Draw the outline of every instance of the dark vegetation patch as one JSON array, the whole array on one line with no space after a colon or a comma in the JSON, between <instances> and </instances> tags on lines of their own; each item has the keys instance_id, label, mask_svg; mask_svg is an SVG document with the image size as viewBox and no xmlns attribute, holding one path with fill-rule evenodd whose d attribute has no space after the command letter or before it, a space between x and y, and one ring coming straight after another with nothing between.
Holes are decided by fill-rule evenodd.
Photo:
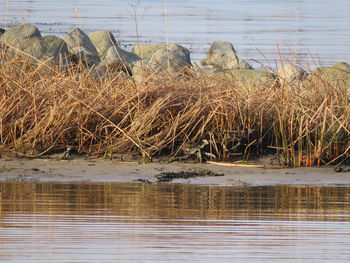
<instances>
[{"instance_id":1,"label":"dark vegetation patch","mask_svg":"<svg viewBox=\"0 0 350 263\"><path fill-rule=\"evenodd\" d=\"M224 176L224 174L220 173L216 173L212 171L208 170L202 170L198 171L190 171L170 172L164 172L159 174L155 176L157 180L158 183L170 182L175 179L186 179L198 177L207 177L220 176Z\"/></svg>"}]
</instances>

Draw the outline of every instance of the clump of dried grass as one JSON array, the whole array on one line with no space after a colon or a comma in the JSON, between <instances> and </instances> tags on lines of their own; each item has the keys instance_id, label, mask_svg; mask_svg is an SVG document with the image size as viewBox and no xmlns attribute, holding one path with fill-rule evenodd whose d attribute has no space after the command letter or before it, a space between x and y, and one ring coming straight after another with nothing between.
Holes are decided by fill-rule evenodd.
<instances>
[{"instance_id":1,"label":"clump of dried grass","mask_svg":"<svg viewBox=\"0 0 350 263\"><path fill-rule=\"evenodd\" d=\"M349 135L350 113L348 99L338 92L336 87L304 87L300 84L264 85L243 88L231 79L206 75L182 78L178 76L165 75L160 78L151 78L137 83L123 73L112 72L97 80L90 71L75 67L64 72L51 68L34 66L28 61L17 58L0 63L0 135L1 151L15 153L21 156L39 156L57 150L63 150L69 145L75 147L79 153L103 154L112 156L114 152L138 152L146 159L161 155L182 155L188 145L199 145L204 139L209 141L209 151L215 155L217 159L226 159L236 155L245 160L252 154L259 154L269 150L279 154L282 163L292 166L338 163L346 161L349 156L350 144Z\"/></svg>"}]
</instances>

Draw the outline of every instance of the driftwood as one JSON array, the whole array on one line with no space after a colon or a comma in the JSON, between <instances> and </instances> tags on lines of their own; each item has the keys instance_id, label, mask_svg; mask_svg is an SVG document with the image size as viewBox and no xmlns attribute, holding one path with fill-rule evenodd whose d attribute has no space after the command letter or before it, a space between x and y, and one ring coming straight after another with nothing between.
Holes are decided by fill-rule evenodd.
<instances>
[{"instance_id":1,"label":"driftwood","mask_svg":"<svg viewBox=\"0 0 350 263\"><path fill-rule=\"evenodd\" d=\"M206 163L214 165L224 166L231 167L246 167L257 168L274 169L281 169L290 168L287 166L269 166L257 164L247 164L229 163L221 162L207 161Z\"/></svg>"}]
</instances>

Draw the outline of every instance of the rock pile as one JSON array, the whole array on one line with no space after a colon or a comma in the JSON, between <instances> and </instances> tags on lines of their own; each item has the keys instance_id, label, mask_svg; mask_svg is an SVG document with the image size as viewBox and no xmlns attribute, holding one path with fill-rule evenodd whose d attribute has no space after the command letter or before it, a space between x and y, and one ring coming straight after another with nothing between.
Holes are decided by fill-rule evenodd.
<instances>
[{"instance_id":1,"label":"rock pile","mask_svg":"<svg viewBox=\"0 0 350 263\"><path fill-rule=\"evenodd\" d=\"M87 34L76 26L62 38L54 36L42 36L40 32L35 26L28 24L22 24L7 30L0 28L0 50L5 51L1 58L17 55L28 57L30 61L51 66L56 65L66 68L77 63L81 63L101 76L106 72L115 71L124 71L136 79L141 79L145 75L157 76L163 73L170 74L184 74L188 69L200 76L203 73L229 77L247 86L254 86L275 83L288 83L293 85L301 82L305 85L322 85L325 81L330 85L338 87L340 91L350 97L350 65L346 63L338 63L330 67L319 67L308 75L304 69L296 65L290 64L284 65L273 74L265 71L255 70L244 60L239 58L232 44L228 42L214 41L210 47L206 59L192 64L190 56L190 51L186 48L177 44L136 44L130 52L121 48L118 42L110 31L104 30Z\"/></svg>"},{"instance_id":2,"label":"rock pile","mask_svg":"<svg viewBox=\"0 0 350 263\"><path fill-rule=\"evenodd\" d=\"M42 37L40 31L35 27L31 25L23 24L4 32L0 36L0 41L4 44L1 46L8 46L8 53L12 55L19 54L27 57L35 63L40 62L44 62L51 65L57 64L58 65L65 65L69 63L68 59L67 59L69 55L68 51L68 47L65 41L55 36L46 36Z\"/></svg>"},{"instance_id":3,"label":"rock pile","mask_svg":"<svg viewBox=\"0 0 350 263\"><path fill-rule=\"evenodd\" d=\"M190 56L190 51L186 48L177 44L138 44L134 46L130 52L121 48L111 32L106 30L99 31L88 34L76 27L72 28L62 39L55 36L46 36L42 37L40 32L35 26L28 24L21 24L6 31L0 29L0 41L7 46L11 55L17 54L22 55L26 55L34 62L38 62L62 65L73 64L81 62L88 68L95 67L100 74L107 69L122 70L134 75L160 73L165 71L172 74L177 74L187 69L192 68L192 64ZM231 43L225 42L214 42L208 53L208 58L202 64L214 69L230 70L235 69L252 69L245 61L238 59L235 51Z\"/></svg>"}]
</instances>

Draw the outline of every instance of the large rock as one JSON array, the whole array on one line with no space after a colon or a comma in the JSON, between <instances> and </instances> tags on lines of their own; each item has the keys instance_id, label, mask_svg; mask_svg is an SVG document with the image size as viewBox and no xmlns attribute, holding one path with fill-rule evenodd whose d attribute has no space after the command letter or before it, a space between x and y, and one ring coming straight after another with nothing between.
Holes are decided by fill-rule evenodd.
<instances>
[{"instance_id":1,"label":"large rock","mask_svg":"<svg viewBox=\"0 0 350 263\"><path fill-rule=\"evenodd\" d=\"M239 69L239 60L233 47L231 43L228 42L214 41L209 49L207 58L202 62L205 65L211 65L217 68L228 69Z\"/></svg>"},{"instance_id":2,"label":"large rock","mask_svg":"<svg viewBox=\"0 0 350 263\"><path fill-rule=\"evenodd\" d=\"M211 46L208 52L207 58L200 62L204 66L212 66L218 69L228 70L245 69L253 69L253 67L243 59L239 59L234 48L232 44L228 42L214 41Z\"/></svg>"},{"instance_id":3,"label":"large rock","mask_svg":"<svg viewBox=\"0 0 350 263\"><path fill-rule=\"evenodd\" d=\"M140 60L133 65L132 70L132 74L134 78L137 82L141 82L149 77L156 78L160 76L164 73L177 74L185 74L186 70L190 67L192 67L191 62L190 56L190 52L185 48L177 44L170 44L165 48L161 48L152 54L151 58L145 58Z\"/></svg>"},{"instance_id":4,"label":"large rock","mask_svg":"<svg viewBox=\"0 0 350 263\"><path fill-rule=\"evenodd\" d=\"M170 44L167 48L163 48L156 51L152 56L147 66L148 70L153 72L158 71L163 71L165 70L170 73L177 73L191 66L190 54L189 50L177 44Z\"/></svg>"},{"instance_id":5,"label":"large rock","mask_svg":"<svg viewBox=\"0 0 350 263\"><path fill-rule=\"evenodd\" d=\"M213 76L217 73L224 72L228 71L223 69L222 69L214 67L215 66L209 65L203 65L201 61L199 62L195 62L192 64L194 72L195 72L198 77L199 77L203 75L209 76Z\"/></svg>"},{"instance_id":6,"label":"large rock","mask_svg":"<svg viewBox=\"0 0 350 263\"><path fill-rule=\"evenodd\" d=\"M238 64L239 69L253 69L253 68L249 63L242 59L239 59L239 66Z\"/></svg>"},{"instance_id":7,"label":"large rock","mask_svg":"<svg viewBox=\"0 0 350 263\"><path fill-rule=\"evenodd\" d=\"M133 64L131 69L132 71L132 75L135 81L140 83L141 82L149 76L149 71L147 70L147 66L150 60L151 59L146 58L144 59L142 59Z\"/></svg>"},{"instance_id":8,"label":"large rock","mask_svg":"<svg viewBox=\"0 0 350 263\"><path fill-rule=\"evenodd\" d=\"M0 36L0 42L3 42L7 44L7 45L11 45L20 39L27 39L35 37L41 37L41 33L40 32L35 26L28 24L21 24L6 31L2 34Z\"/></svg>"},{"instance_id":9,"label":"large rock","mask_svg":"<svg viewBox=\"0 0 350 263\"><path fill-rule=\"evenodd\" d=\"M101 73L107 70L120 71L120 70L125 71L131 74L131 70L133 66L136 62L140 60L140 59L136 54L126 51L121 48L116 46L111 46L113 47L110 47L105 56L104 60L96 67L99 72Z\"/></svg>"},{"instance_id":10,"label":"large rock","mask_svg":"<svg viewBox=\"0 0 350 263\"><path fill-rule=\"evenodd\" d=\"M11 53L17 53L18 55L25 56L31 61L35 63L39 61L44 62L49 65L58 65L63 66L68 64L68 59L69 55L68 48L65 42L61 39L55 36L46 36L42 37L35 37L27 39L19 39L10 46L9 51Z\"/></svg>"},{"instance_id":11,"label":"large rock","mask_svg":"<svg viewBox=\"0 0 350 263\"><path fill-rule=\"evenodd\" d=\"M307 80L305 86L311 89L315 88L321 91L327 92L334 89L341 92L344 95L350 98L350 65L346 63L342 62L338 62L330 67L320 67L312 71Z\"/></svg>"},{"instance_id":12,"label":"large rock","mask_svg":"<svg viewBox=\"0 0 350 263\"><path fill-rule=\"evenodd\" d=\"M297 83L304 80L306 78L307 74L307 73L304 69L297 65L292 64L288 63L290 64L286 64L279 68L276 73L279 78L281 82L292 83Z\"/></svg>"},{"instance_id":13,"label":"large rock","mask_svg":"<svg viewBox=\"0 0 350 263\"><path fill-rule=\"evenodd\" d=\"M88 34L88 36L95 47L101 60L102 60L106 57L107 53L111 47L117 47L118 45L113 35L110 31L104 30L100 30L102 31L91 32L93 33Z\"/></svg>"},{"instance_id":14,"label":"large rock","mask_svg":"<svg viewBox=\"0 0 350 263\"><path fill-rule=\"evenodd\" d=\"M0 28L0 37L1 39L1 35L6 31L4 29ZM0 42L0 53L2 50L3 46L4 46L2 42Z\"/></svg>"},{"instance_id":15,"label":"large rock","mask_svg":"<svg viewBox=\"0 0 350 263\"><path fill-rule=\"evenodd\" d=\"M154 53L160 49L163 49L167 47L167 45L165 44L137 44L135 45L134 45L131 51L132 52L139 56L141 59L145 59L146 58L150 59Z\"/></svg>"},{"instance_id":16,"label":"large rock","mask_svg":"<svg viewBox=\"0 0 350 263\"><path fill-rule=\"evenodd\" d=\"M73 61L74 60L83 62L85 66L90 67L90 66L99 64L100 60L98 53L95 47L88 36L80 29L74 26L68 34L63 37L63 40L67 43L69 52L72 54Z\"/></svg>"},{"instance_id":17,"label":"large rock","mask_svg":"<svg viewBox=\"0 0 350 263\"><path fill-rule=\"evenodd\" d=\"M244 88L248 88L262 86L270 86L274 85L275 81L273 74L265 71L253 70L242 69L238 70L230 70L223 72L216 73L219 74L219 75L234 81L235 82L239 85Z\"/></svg>"},{"instance_id":18,"label":"large rock","mask_svg":"<svg viewBox=\"0 0 350 263\"><path fill-rule=\"evenodd\" d=\"M128 65L132 65L141 59L135 54L131 52L129 52L119 47L115 46L114 47L110 47L106 55L105 59L108 61L120 61L127 64Z\"/></svg>"}]
</instances>

